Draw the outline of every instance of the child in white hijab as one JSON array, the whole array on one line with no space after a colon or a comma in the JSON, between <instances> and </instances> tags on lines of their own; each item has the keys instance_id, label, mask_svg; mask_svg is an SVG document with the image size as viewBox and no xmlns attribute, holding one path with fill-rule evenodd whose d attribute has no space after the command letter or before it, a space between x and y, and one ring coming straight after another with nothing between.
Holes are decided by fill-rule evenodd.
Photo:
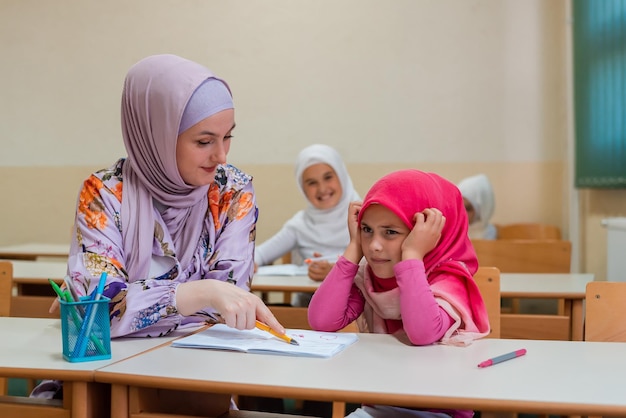
<instances>
[{"instance_id":1,"label":"child in white hijab","mask_svg":"<svg viewBox=\"0 0 626 418\"><path fill-rule=\"evenodd\" d=\"M306 208L298 212L284 224L280 231L255 249L255 263L259 266L270 264L285 254L290 252L295 256L291 259L300 261L321 256L333 257L342 254L350 240L345 217L350 202L360 200L340 154L331 146L320 144L314 144L303 149L298 155L295 168L296 181L300 190L307 201ZM334 262L323 260L309 264L309 276L315 280L323 280ZM310 298L308 294L298 295L295 304L299 306L306 306Z\"/></svg>"},{"instance_id":2,"label":"child in white hijab","mask_svg":"<svg viewBox=\"0 0 626 418\"><path fill-rule=\"evenodd\" d=\"M484 174L478 174L464 179L459 182L458 187L460 189L468 216L469 226L469 235L471 239L487 239L492 240L497 238L497 228L490 221L493 215L495 208L495 201L493 189L488 177Z\"/></svg>"}]
</instances>

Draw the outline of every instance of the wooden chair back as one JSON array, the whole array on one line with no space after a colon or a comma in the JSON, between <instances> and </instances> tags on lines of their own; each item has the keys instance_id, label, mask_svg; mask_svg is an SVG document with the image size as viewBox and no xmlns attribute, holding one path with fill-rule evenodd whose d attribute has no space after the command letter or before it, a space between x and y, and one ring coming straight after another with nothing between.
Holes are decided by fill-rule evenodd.
<instances>
[{"instance_id":1,"label":"wooden chair back","mask_svg":"<svg viewBox=\"0 0 626 418\"><path fill-rule=\"evenodd\" d=\"M496 266L502 273L569 273L571 269L571 242L564 240L472 240L480 266ZM501 338L562 339L569 334L567 326L567 319L564 299L539 300L512 298L503 298L501 306ZM528 306L538 306L545 311L556 311L557 315L540 315L528 313ZM545 329L550 324L550 331L547 335L540 334L541 327L537 328L537 323L532 321L544 321Z\"/></svg>"},{"instance_id":2,"label":"wooden chair back","mask_svg":"<svg viewBox=\"0 0 626 418\"><path fill-rule=\"evenodd\" d=\"M0 261L0 317L6 317L10 316L11 310L12 292L13 284L12 286L13 274L12 263L9 261Z\"/></svg>"},{"instance_id":3,"label":"wooden chair back","mask_svg":"<svg viewBox=\"0 0 626 418\"><path fill-rule=\"evenodd\" d=\"M288 252L281 257L281 264L290 264L292 261L292 256L291 252Z\"/></svg>"},{"instance_id":4,"label":"wooden chair back","mask_svg":"<svg viewBox=\"0 0 626 418\"><path fill-rule=\"evenodd\" d=\"M626 342L626 305L624 302L626 299L626 282L589 282L586 288L585 341L601 341Z\"/></svg>"},{"instance_id":5,"label":"wooden chair back","mask_svg":"<svg viewBox=\"0 0 626 418\"><path fill-rule=\"evenodd\" d=\"M497 229L497 239L552 239L561 240L561 232L558 226L539 223L511 223L513 224L496 225Z\"/></svg>"},{"instance_id":6,"label":"wooden chair back","mask_svg":"<svg viewBox=\"0 0 626 418\"><path fill-rule=\"evenodd\" d=\"M571 242L566 240L472 240L473 245L480 265L497 267L501 272L512 273L569 273L571 269Z\"/></svg>"},{"instance_id":7,"label":"wooden chair back","mask_svg":"<svg viewBox=\"0 0 626 418\"><path fill-rule=\"evenodd\" d=\"M0 316L5 317L10 316L12 293L12 265L10 261L0 261ZM5 377L0 377L0 396L3 396L7 394L8 382Z\"/></svg>"},{"instance_id":8,"label":"wooden chair back","mask_svg":"<svg viewBox=\"0 0 626 418\"><path fill-rule=\"evenodd\" d=\"M494 267L479 267L479 268L473 277L482 295L487 311L491 329L491 332L487 338L500 338L501 331L500 318L501 313L500 308L501 301L500 292L500 271Z\"/></svg>"}]
</instances>

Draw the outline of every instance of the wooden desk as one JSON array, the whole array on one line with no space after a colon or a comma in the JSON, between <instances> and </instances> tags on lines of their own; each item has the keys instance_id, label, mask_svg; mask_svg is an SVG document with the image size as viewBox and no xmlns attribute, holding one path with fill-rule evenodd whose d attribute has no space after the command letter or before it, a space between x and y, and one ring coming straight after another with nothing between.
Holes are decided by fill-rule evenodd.
<instances>
[{"instance_id":1,"label":"wooden desk","mask_svg":"<svg viewBox=\"0 0 626 418\"><path fill-rule=\"evenodd\" d=\"M585 297L586 285L594 280L594 274L556 273L501 273L501 297L551 299L563 299L565 307L564 315L501 314L501 332L502 338L527 338L531 337L537 339L560 339L578 341L582 341L584 325L583 304Z\"/></svg>"},{"instance_id":2,"label":"wooden desk","mask_svg":"<svg viewBox=\"0 0 626 418\"><path fill-rule=\"evenodd\" d=\"M557 339L583 341L583 302L585 298L586 283L594 280L594 274L544 273L501 273L501 297L553 299L562 299L566 302L564 315L501 314L501 338ZM306 276L254 276L252 283L252 290L266 292L290 292L294 291L309 292L314 292L321 283L312 280Z\"/></svg>"},{"instance_id":3,"label":"wooden desk","mask_svg":"<svg viewBox=\"0 0 626 418\"><path fill-rule=\"evenodd\" d=\"M215 350L174 348L165 346L99 369L95 373L96 382L112 384L112 404L126 405L140 388L154 388L226 394L234 393L244 395L359 403L363 402L425 408L441 407L487 411L509 411L561 415L626 415L626 403L622 383L626 370L626 343L600 343L559 341L482 339L465 348L439 345L413 347L402 344L389 335L361 334L359 341L330 359L320 359L225 352ZM525 347L528 355L484 369L476 367L480 361ZM424 379L419 376L454 376L454 379ZM116 410L116 417L129 416L122 410ZM377 364L375 374L371 366Z\"/></svg>"},{"instance_id":4,"label":"wooden desk","mask_svg":"<svg viewBox=\"0 0 626 418\"><path fill-rule=\"evenodd\" d=\"M36 260L39 258L59 258L67 260L69 253L69 243L60 244L38 243L24 243L26 244L21 244L5 246L0 246L0 259L11 259L32 260Z\"/></svg>"},{"instance_id":5,"label":"wooden desk","mask_svg":"<svg viewBox=\"0 0 626 418\"><path fill-rule=\"evenodd\" d=\"M16 397L0 397L0 416L15 416L80 417L102 417L104 411L108 417L109 404L108 389L104 391L102 385L94 383L94 373L97 369L151 349L186 334L192 331L180 331L171 336L159 338L126 338L113 340L111 346L112 358L107 360L73 363L65 361L62 356L61 323L56 319L0 317L0 333L2 340L0 347L0 376L11 378L44 379L58 379L64 381L64 401L44 402ZM30 411L31 415L23 415Z\"/></svg>"},{"instance_id":6,"label":"wooden desk","mask_svg":"<svg viewBox=\"0 0 626 418\"><path fill-rule=\"evenodd\" d=\"M67 268L67 261L37 261L11 260L13 267L13 292L11 304L11 316L20 317L53 317L58 318L58 313L52 315L48 313L49 307L56 296L48 281L49 278L53 279L57 284L61 284L66 274Z\"/></svg>"}]
</instances>

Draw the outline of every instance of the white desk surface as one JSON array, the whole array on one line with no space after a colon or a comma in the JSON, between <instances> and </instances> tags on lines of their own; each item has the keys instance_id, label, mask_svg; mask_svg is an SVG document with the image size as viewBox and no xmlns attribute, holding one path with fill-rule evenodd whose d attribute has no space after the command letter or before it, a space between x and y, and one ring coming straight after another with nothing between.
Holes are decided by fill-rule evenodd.
<instances>
[{"instance_id":1,"label":"white desk surface","mask_svg":"<svg viewBox=\"0 0 626 418\"><path fill-rule=\"evenodd\" d=\"M67 261L40 261L18 260L10 260L13 266L13 278L15 282L33 282L42 281L43 283L47 283L47 279L49 278L61 281L65 276L67 272Z\"/></svg>"},{"instance_id":2,"label":"white desk surface","mask_svg":"<svg viewBox=\"0 0 626 418\"><path fill-rule=\"evenodd\" d=\"M111 347L112 359L104 360L72 363L63 359L62 352L61 321L57 319L23 318L10 317L0 317L0 333L2 341L0 345L0 377L42 378L89 381L93 380L93 370L137 354L168 342L175 338L188 334L191 330L178 331L171 336L158 338L125 338L112 340Z\"/></svg>"},{"instance_id":3,"label":"white desk surface","mask_svg":"<svg viewBox=\"0 0 626 418\"><path fill-rule=\"evenodd\" d=\"M594 275L590 273L501 273L501 297L556 298L585 299L586 284L594 280Z\"/></svg>"},{"instance_id":4,"label":"white desk surface","mask_svg":"<svg viewBox=\"0 0 626 418\"><path fill-rule=\"evenodd\" d=\"M63 257L68 257L70 246L69 242L67 243L60 243L56 244L50 243L28 243L4 246L0 246L0 258L12 258L24 256L27 257L36 256Z\"/></svg>"},{"instance_id":5,"label":"white desk surface","mask_svg":"<svg viewBox=\"0 0 626 418\"><path fill-rule=\"evenodd\" d=\"M594 274L569 274L547 273L501 273L501 297L569 298L574 299L584 299L587 283L594 280ZM311 292L318 288L321 282L314 281L306 276L254 276L252 283L252 290L265 291L296 291Z\"/></svg>"},{"instance_id":6,"label":"white desk surface","mask_svg":"<svg viewBox=\"0 0 626 418\"><path fill-rule=\"evenodd\" d=\"M135 386L250 395L401 405L416 407L431 407L580 415L605 414L626 414L623 379L626 374L626 343L600 343L559 341L482 339L467 347L437 345L422 347L407 346L388 335L360 334L359 341L330 359L321 359L238 353L206 349L188 349L165 346L99 369L95 374L96 382ZM477 367L478 362L525 347L528 355L482 369Z\"/></svg>"}]
</instances>

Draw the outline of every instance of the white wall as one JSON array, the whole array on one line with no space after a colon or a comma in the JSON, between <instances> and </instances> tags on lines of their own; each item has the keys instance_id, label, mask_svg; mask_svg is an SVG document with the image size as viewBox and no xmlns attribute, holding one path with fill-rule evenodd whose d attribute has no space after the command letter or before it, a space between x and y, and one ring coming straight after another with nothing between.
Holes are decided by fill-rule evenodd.
<instances>
[{"instance_id":1,"label":"white wall","mask_svg":"<svg viewBox=\"0 0 626 418\"><path fill-rule=\"evenodd\" d=\"M565 159L565 86L563 82L564 1L518 0L340 0L265 0L261 1L175 0L118 0L96 1L74 0L1 0L0 5L0 46L2 50L0 128L3 145L0 166L108 165L124 153L119 129L119 102L123 78L130 65L148 54L175 53L205 64L230 83L235 96L238 126L231 161L237 164L292 163L299 149L313 142L333 143L350 163L486 162L561 161Z\"/></svg>"}]
</instances>

